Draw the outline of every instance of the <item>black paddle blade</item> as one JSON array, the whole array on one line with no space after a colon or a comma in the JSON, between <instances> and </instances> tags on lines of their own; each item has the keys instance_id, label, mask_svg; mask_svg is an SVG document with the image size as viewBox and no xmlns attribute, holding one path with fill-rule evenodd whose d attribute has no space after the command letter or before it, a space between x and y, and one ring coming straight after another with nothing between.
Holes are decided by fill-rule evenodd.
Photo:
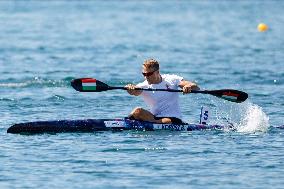
<instances>
[{"instance_id":1,"label":"black paddle blade","mask_svg":"<svg viewBox=\"0 0 284 189\"><path fill-rule=\"evenodd\" d=\"M106 84L100 81L93 78L78 78L80 79L75 79L71 81L71 86L76 90L82 92L98 92L105 91L109 89L109 86Z\"/></svg>"},{"instance_id":2,"label":"black paddle blade","mask_svg":"<svg viewBox=\"0 0 284 189\"><path fill-rule=\"evenodd\" d=\"M209 95L210 94L220 98L233 102L239 103L243 102L248 98L248 94L242 91L235 90L231 89L224 89L220 90L217 90L207 91Z\"/></svg>"}]
</instances>

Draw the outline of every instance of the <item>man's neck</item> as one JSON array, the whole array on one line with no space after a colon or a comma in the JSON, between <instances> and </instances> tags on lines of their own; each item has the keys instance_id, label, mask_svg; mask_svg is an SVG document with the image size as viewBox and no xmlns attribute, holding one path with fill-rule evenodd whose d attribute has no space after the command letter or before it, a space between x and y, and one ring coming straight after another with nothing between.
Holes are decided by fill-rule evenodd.
<instances>
[{"instance_id":1,"label":"man's neck","mask_svg":"<svg viewBox=\"0 0 284 189\"><path fill-rule=\"evenodd\" d=\"M162 82L162 78L160 74L159 73L159 77L151 84L158 84Z\"/></svg>"}]
</instances>

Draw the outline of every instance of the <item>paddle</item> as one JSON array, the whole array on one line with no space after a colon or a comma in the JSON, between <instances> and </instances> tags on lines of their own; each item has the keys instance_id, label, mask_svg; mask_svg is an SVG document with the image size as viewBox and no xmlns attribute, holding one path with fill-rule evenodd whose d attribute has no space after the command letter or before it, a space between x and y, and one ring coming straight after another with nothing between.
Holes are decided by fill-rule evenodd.
<instances>
[{"instance_id":1,"label":"paddle","mask_svg":"<svg viewBox=\"0 0 284 189\"><path fill-rule=\"evenodd\" d=\"M110 86L100 81L93 78L78 78L80 79L75 79L71 81L71 86L76 90L82 92L100 92L110 90L118 89L127 90L127 88L125 87L116 87ZM223 89L219 90L205 90L191 91L191 93L195 93L208 94L233 102L239 103L243 102L248 98L248 94L244 92L236 90L230 89ZM182 92L182 90L164 89L150 89L152 88L145 89L141 88L137 88L136 90L153 91L157 91L178 92Z\"/></svg>"}]
</instances>

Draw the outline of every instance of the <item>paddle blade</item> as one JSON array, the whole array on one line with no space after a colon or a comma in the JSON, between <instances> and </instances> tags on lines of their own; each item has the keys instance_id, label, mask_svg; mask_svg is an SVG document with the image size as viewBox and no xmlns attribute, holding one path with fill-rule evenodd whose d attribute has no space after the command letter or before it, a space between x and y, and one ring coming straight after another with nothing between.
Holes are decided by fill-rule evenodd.
<instances>
[{"instance_id":1,"label":"paddle blade","mask_svg":"<svg viewBox=\"0 0 284 189\"><path fill-rule=\"evenodd\" d=\"M98 92L105 91L109 89L109 86L106 84L100 81L93 78L78 78L80 79L75 79L71 81L71 86L76 90L82 92Z\"/></svg>"},{"instance_id":2,"label":"paddle blade","mask_svg":"<svg viewBox=\"0 0 284 189\"><path fill-rule=\"evenodd\" d=\"M216 90L208 91L208 94L210 94L223 99L233 102L239 103L243 102L248 98L248 94L242 91L235 90L231 89L224 89L220 90Z\"/></svg>"}]
</instances>

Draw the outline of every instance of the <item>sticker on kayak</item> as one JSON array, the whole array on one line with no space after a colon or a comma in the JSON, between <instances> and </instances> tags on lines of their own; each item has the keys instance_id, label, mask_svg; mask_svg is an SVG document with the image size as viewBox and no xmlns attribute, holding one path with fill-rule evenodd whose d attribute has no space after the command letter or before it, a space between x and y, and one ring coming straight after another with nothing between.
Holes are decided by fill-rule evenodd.
<instances>
[{"instance_id":1,"label":"sticker on kayak","mask_svg":"<svg viewBox=\"0 0 284 189\"><path fill-rule=\"evenodd\" d=\"M108 127L112 128L119 127L125 127L125 122L123 121L104 121L105 126Z\"/></svg>"},{"instance_id":2,"label":"sticker on kayak","mask_svg":"<svg viewBox=\"0 0 284 189\"><path fill-rule=\"evenodd\" d=\"M178 131L182 131L186 130L185 126L183 125L166 124L153 124L153 129L156 130L171 130Z\"/></svg>"}]
</instances>

